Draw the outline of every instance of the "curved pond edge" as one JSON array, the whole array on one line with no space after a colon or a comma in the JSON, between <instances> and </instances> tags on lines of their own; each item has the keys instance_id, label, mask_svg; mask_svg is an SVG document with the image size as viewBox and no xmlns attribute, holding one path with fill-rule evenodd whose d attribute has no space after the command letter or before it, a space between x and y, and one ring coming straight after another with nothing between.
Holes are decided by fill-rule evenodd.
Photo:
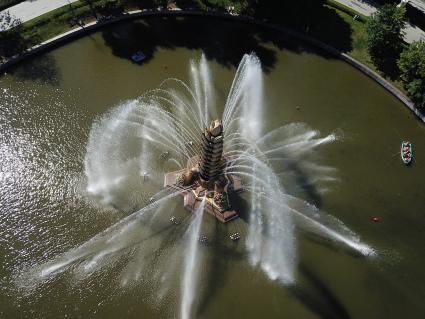
<instances>
[{"instance_id":1,"label":"curved pond edge","mask_svg":"<svg viewBox=\"0 0 425 319\"><path fill-rule=\"evenodd\" d=\"M313 45L338 58L344 61L357 69L379 84L412 111L421 121L425 123L425 115L420 112L415 106L413 102L398 89L370 68L356 60L348 55L325 43L309 36L285 27L275 25L267 22L267 20L260 21L249 16L235 15L227 13L215 11L184 10L178 9L171 10L165 9L161 10L139 10L127 12L120 16L101 22L94 21L81 27L76 28L52 38L12 57L0 65L0 73L4 73L11 67L21 62L26 59L59 46L84 35L88 33L96 31L102 27L124 21L146 17L161 16L198 16L221 18L251 23L285 33Z\"/></svg>"}]
</instances>

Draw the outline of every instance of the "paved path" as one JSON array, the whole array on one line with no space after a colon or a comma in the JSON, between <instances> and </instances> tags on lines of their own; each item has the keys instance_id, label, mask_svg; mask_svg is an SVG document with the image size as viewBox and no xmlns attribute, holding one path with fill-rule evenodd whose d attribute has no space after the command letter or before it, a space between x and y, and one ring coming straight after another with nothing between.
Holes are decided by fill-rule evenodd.
<instances>
[{"instance_id":1,"label":"paved path","mask_svg":"<svg viewBox=\"0 0 425 319\"><path fill-rule=\"evenodd\" d=\"M421 40L424 41L425 39L425 33L423 30L416 26L409 23L408 23L405 29L406 34L405 34L404 38L407 43L412 43L412 42Z\"/></svg>"},{"instance_id":2,"label":"paved path","mask_svg":"<svg viewBox=\"0 0 425 319\"><path fill-rule=\"evenodd\" d=\"M366 16L370 16L372 14L377 11L378 6L372 1L352 0L335 0L338 2ZM404 38L407 43L411 43L415 41L425 40L425 32L416 26L407 23L405 30L405 36Z\"/></svg>"},{"instance_id":3,"label":"paved path","mask_svg":"<svg viewBox=\"0 0 425 319\"><path fill-rule=\"evenodd\" d=\"M358 12L363 15L368 16L369 16L376 11L377 11L377 7L375 4L371 4L371 2L367 2L359 0L334 0Z\"/></svg>"},{"instance_id":4,"label":"paved path","mask_svg":"<svg viewBox=\"0 0 425 319\"><path fill-rule=\"evenodd\" d=\"M22 22L20 23L26 22L39 16L43 14L53 10L69 4L70 3L78 1L79 0L29 0L22 2L3 11L7 12L8 11L12 17L18 18Z\"/></svg>"}]
</instances>

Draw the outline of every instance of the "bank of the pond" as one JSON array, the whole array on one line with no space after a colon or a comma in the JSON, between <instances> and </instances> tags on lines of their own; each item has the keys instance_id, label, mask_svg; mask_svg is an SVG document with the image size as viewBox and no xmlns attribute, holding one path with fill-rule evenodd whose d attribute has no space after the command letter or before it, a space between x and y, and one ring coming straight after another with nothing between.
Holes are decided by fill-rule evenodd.
<instances>
[{"instance_id":1,"label":"bank of the pond","mask_svg":"<svg viewBox=\"0 0 425 319\"><path fill-rule=\"evenodd\" d=\"M234 15L228 13L178 9L170 10L166 9L158 10L137 10L124 13L118 17L114 17L108 20L98 21L94 21L85 25L75 28L34 46L22 53L15 55L0 65L0 72L3 73L13 66L28 58L56 47L77 38L106 26L124 21L147 17L160 17L169 16L184 17L197 16L226 19L231 19L243 22L253 23L257 25L269 28L289 35L311 44L339 58L357 69L378 83L399 100L415 114L419 119L425 123L425 116L415 107L414 103L392 84L370 68L347 54L315 38L291 29L273 24L266 21L259 21L250 16Z\"/></svg>"}]
</instances>

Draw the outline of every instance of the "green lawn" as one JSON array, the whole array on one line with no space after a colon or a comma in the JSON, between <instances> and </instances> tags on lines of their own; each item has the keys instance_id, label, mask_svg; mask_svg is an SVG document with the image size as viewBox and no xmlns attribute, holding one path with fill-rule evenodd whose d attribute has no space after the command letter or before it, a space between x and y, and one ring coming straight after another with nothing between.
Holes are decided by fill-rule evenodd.
<instances>
[{"instance_id":1,"label":"green lawn","mask_svg":"<svg viewBox=\"0 0 425 319\"><path fill-rule=\"evenodd\" d=\"M71 7L67 5L47 13L23 24L23 38L26 39L36 38L41 42L49 39L60 34L70 30L72 28L69 22L72 18L77 18L87 22L95 19L88 5L86 5L80 1L78 1L71 4ZM98 7L106 3L107 0L94 0L93 2L96 7Z\"/></svg>"},{"instance_id":2,"label":"green lawn","mask_svg":"<svg viewBox=\"0 0 425 319\"><path fill-rule=\"evenodd\" d=\"M370 59L370 56L367 50L367 43L366 23L367 17L362 17L361 20L356 20L352 18L356 13L349 8L345 7L347 9L341 10L344 6L338 4L338 6L334 6L335 1L327 1L333 6L328 6L332 9L350 26L351 30L351 38L352 50L345 52L357 60L373 68L373 65Z\"/></svg>"},{"instance_id":3,"label":"green lawn","mask_svg":"<svg viewBox=\"0 0 425 319\"><path fill-rule=\"evenodd\" d=\"M352 48L345 53L367 66L371 69L378 73L385 78L400 90L405 93L406 93L401 80L392 80L377 70L372 61L367 49L367 38L366 25L367 17L363 16L358 20L354 20L353 16L357 13L351 9L341 5L332 0L327 0L328 6L336 12L346 23L350 25L351 31L351 42Z\"/></svg>"}]
</instances>

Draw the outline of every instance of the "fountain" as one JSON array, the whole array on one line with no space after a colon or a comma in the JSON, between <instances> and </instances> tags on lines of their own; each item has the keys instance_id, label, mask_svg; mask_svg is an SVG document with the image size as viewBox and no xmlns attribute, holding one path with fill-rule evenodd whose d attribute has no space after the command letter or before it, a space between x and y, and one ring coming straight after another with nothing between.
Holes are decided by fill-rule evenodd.
<instances>
[{"instance_id":1,"label":"fountain","mask_svg":"<svg viewBox=\"0 0 425 319\"><path fill-rule=\"evenodd\" d=\"M88 193L106 205L110 205L122 211L136 211L83 244L35 268L31 273L32 277L42 281L77 264L75 271L81 279L132 253L128 267L123 271L122 286L126 286L131 280L138 281L142 276L157 283L169 283L176 265L181 264L180 285L180 297L181 319L189 319L194 312L194 298L199 281L199 241L203 218L212 217L203 213L204 209L227 227L238 221L245 237L236 244L246 248L251 265L264 271L269 278L285 285L293 285L296 280L297 252L295 227L305 229L344 245L359 254L369 256L376 253L337 219L320 211L313 205L290 194L284 185L294 185L292 175L302 173L315 182L325 184L334 180L334 169L317 163L315 156L318 147L337 140L335 133L323 137L303 123L291 123L264 134L261 123L261 113L264 107L262 72L260 61L254 54L244 56L237 70L221 118L215 106L211 77L206 59L203 55L200 62L191 64L192 87L177 79L168 79L158 88L143 95L139 99L123 103L94 123L89 138L85 163ZM151 229L159 216L169 211L163 207L177 196L183 196L185 208L191 212L186 219L163 227L165 238L159 237ZM245 220L235 218L241 213L229 200L230 195L243 192L249 205ZM171 235L186 238L181 242L177 239L165 248L158 245ZM172 289L167 286L157 288L161 300L164 292ZM154 251L156 256L150 258L148 253Z\"/></svg>"},{"instance_id":2,"label":"fountain","mask_svg":"<svg viewBox=\"0 0 425 319\"><path fill-rule=\"evenodd\" d=\"M190 158L187 163L187 168L166 174L164 183L165 187L175 191L181 190L184 200L184 207L192 212L198 209L202 200L206 197L206 210L222 222L227 222L237 217L237 213L230 207L228 193L231 192L238 193L242 191L241 179L235 175L223 174L224 169L226 165L226 157L222 155L223 151L223 141L224 137L222 124L219 120L211 121L210 127L203 130L202 137L201 155Z\"/></svg>"}]
</instances>

